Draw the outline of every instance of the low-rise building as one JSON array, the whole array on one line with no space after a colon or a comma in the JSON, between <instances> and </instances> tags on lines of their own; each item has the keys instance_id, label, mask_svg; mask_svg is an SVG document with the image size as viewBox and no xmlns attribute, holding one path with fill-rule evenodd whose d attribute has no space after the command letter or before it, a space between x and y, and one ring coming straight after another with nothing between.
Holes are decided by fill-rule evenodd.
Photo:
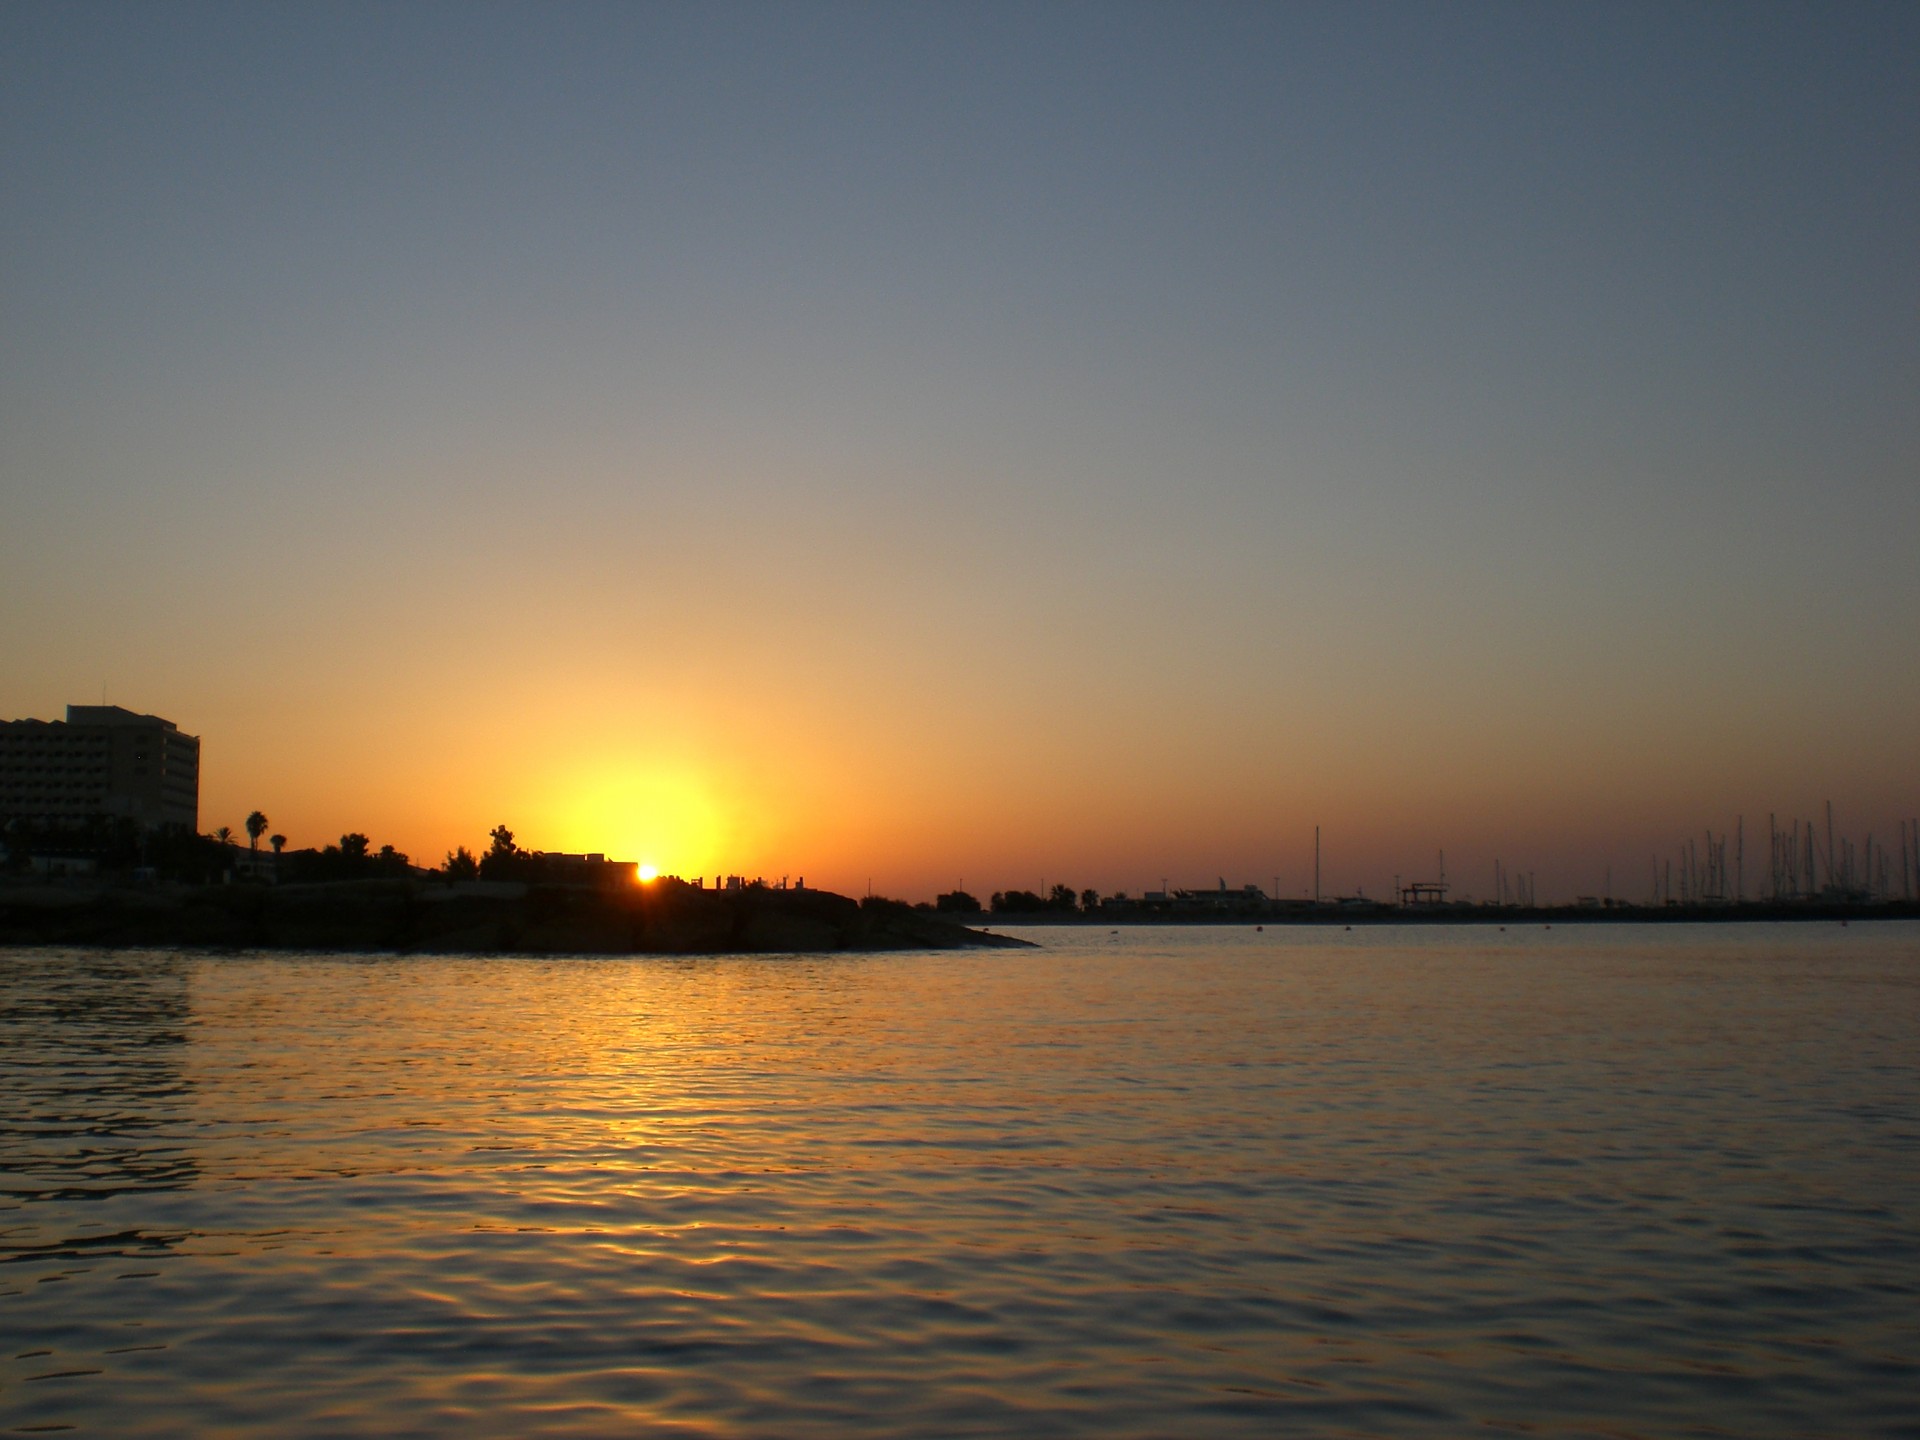
<instances>
[{"instance_id":1,"label":"low-rise building","mask_svg":"<svg viewBox=\"0 0 1920 1440\"><path fill-rule=\"evenodd\" d=\"M1266 907L1269 899L1260 887L1249 883L1231 891L1222 877L1216 889L1183 889L1174 891L1171 904L1175 913L1240 911L1253 911Z\"/></svg>"}]
</instances>

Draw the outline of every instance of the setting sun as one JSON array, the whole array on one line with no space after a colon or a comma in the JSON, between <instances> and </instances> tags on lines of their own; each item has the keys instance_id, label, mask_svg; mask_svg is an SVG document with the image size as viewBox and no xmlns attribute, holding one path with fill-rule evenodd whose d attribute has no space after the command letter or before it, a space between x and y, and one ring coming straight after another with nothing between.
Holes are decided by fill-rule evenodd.
<instances>
[{"instance_id":1,"label":"setting sun","mask_svg":"<svg viewBox=\"0 0 1920 1440\"><path fill-rule=\"evenodd\" d=\"M721 810L707 785L687 771L610 762L584 764L558 789L564 800L556 808L553 820L556 847L573 851L603 852L612 858L639 862L638 879L647 882L665 871L690 876L707 874L723 863L722 854L729 841Z\"/></svg>"}]
</instances>

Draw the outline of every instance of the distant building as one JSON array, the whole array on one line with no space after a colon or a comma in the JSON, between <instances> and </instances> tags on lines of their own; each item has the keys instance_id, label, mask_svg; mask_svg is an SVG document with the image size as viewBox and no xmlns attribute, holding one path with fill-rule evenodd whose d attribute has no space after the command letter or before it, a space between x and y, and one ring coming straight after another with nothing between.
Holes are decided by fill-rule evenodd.
<instances>
[{"instance_id":1,"label":"distant building","mask_svg":"<svg viewBox=\"0 0 1920 1440\"><path fill-rule=\"evenodd\" d=\"M130 819L145 829L178 828L197 832L200 741L159 716L137 714L117 706L69 706L64 721L19 720L0 722L0 820L19 819L65 825L115 818Z\"/></svg>"},{"instance_id":2,"label":"distant building","mask_svg":"<svg viewBox=\"0 0 1920 1440\"><path fill-rule=\"evenodd\" d=\"M1118 915L1165 914L1191 917L1208 914L1259 914L1271 912L1281 903L1268 896L1264 889L1253 883L1230 889L1222 877L1214 889L1149 889L1136 898L1122 891L1102 898L1097 903L1098 911Z\"/></svg>"},{"instance_id":3,"label":"distant building","mask_svg":"<svg viewBox=\"0 0 1920 1440\"><path fill-rule=\"evenodd\" d=\"M536 879L545 884L587 886L598 888L614 885L630 885L637 880L638 862L610 860L602 853L577 853L534 851L527 854L521 869L525 878Z\"/></svg>"},{"instance_id":4,"label":"distant building","mask_svg":"<svg viewBox=\"0 0 1920 1440\"><path fill-rule=\"evenodd\" d=\"M1175 912L1256 910L1266 906L1268 898L1259 886L1250 883L1231 891L1222 877L1216 889L1183 889L1174 891L1171 900L1171 907ZM1149 901L1156 897L1150 892Z\"/></svg>"}]
</instances>

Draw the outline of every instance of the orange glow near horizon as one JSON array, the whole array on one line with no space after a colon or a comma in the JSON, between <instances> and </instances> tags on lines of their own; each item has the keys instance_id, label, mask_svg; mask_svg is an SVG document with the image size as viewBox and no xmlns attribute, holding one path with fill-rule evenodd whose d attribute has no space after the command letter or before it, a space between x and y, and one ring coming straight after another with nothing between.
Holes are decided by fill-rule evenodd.
<instances>
[{"instance_id":1,"label":"orange glow near horizon","mask_svg":"<svg viewBox=\"0 0 1920 1440\"><path fill-rule=\"evenodd\" d=\"M648 880L662 873L706 874L720 863L730 829L709 784L693 770L637 764L609 772L586 766L557 787L549 822L555 848L571 851L599 851L617 859L638 862L640 877Z\"/></svg>"},{"instance_id":2,"label":"orange glow near horizon","mask_svg":"<svg viewBox=\"0 0 1920 1440\"><path fill-rule=\"evenodd\" d=\"M882 683L815 653L805 667L748 639L729 652L737 676L655 653L647 684L609 679L582 655L549 646L546 669L510 710L490 705L514 680L504 660L489 656L473 682L452 675L395 719L383 715L378 671L326 712L297 691L262 700L246 725L161 690L146 705L205 737L201 828L235 827L257 806L297 850L356 829L434 866L457 845L484 852L490 827L505 823L524 848L605 854L660 875L802 877L814 888L923 900L961 884L978 895L1057 882L1107 892L1173 886L1255 883L1297 896L1312 889L1314 827L1323 827L1323 888L1384 896L1398 877L1432 878L1444 849L1449 880L1467 893L1486 892L1496 858L1511 872L1537 870L1543 896L1644 890L1650 857L1704 826L1731 832L1744 813L1748 884L1757 881L1768 811L1805 821L1831 799L1843 834L1891 833L1889 811L1912 814L1910 793L1887 798L1841 770L1786 785L1749 776L1813 774L1814 765L1786 745L1739 768L1720 754L1648 752L1564 713L1534 714L1531 730L1494 727L1494 744L1477 743L1461 719L1472 703L1452 695L1432 747L1401 745L1391 696L1328 694L1291 712L1263 677L1242 677L1227 720L1209 720L1199 688L1184 709L1165 680L1134 674L1124 688L1105 676L1063 695L1050 677L1008 661L979 686L937 688L944 672L910 653L888 655ZM1198 769L1187 761L1202 751L1233 756L1231 765Z\"/></svg>"}]
</instances>

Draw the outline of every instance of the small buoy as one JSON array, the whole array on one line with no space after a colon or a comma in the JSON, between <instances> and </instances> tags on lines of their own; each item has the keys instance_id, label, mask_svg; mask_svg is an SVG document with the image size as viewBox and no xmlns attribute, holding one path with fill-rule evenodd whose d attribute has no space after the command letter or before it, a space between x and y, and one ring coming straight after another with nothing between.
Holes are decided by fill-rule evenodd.
<instances>
[{"instance_id":1,"label":"small buoy","mask_svg":"<svg viewBox=\"0 0 1920 1440\"><path fill-rule=\"evenodd\" d=\"M1264 929L1264 925L1256 925L1256 933L1263 933Z\"/></svg>"}]
</instances>

